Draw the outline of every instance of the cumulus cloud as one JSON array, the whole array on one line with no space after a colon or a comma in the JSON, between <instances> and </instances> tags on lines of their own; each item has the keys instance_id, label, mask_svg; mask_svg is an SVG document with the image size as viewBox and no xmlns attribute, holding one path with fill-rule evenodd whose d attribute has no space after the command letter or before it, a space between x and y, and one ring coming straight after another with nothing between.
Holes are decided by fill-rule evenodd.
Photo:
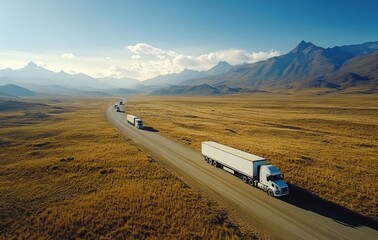
<instances>
[{"instance_id":1,"label":"cumulus cloud","mask_svg":"<svg viewBox=\"0 0 378 240\"><path fill-rule=\"evenodd\" d=\"M176 56L177 54L173 51L168 50L168 51L158 48L152 46L144 43L138 43L134 45L125 46L125 48L129 50L133 55L132 58L141 58L142 55L147 56L153 56L158 59L162 60Z\"/></svg>"},{"instance_id":2,"label":"cumulus cloud","mask_svg":"<svg viewBox=\"0 0 378 240\"><path fill-rule=\"evenodd\" d=\"M124 77L137 78L139 77L139 73L137 71L133 70L133 68L129 66L114 65L110 65L112 66L107 70L107 74L106 75L111 77L120 78Z\"/></svg>"},{"instance_id":3,"label":"cumulus cloud","mask_svg":"<svg viewBox=\"0 0 378 240\"><path fill-rule=\"evenodd\" d=\"M64 53L60 56L62 56L62 58L69 59L74 59L75 57L76 56L72 53Z\"/></svg>"},{"instance_id":4,"label":"cumulus cloud","mask_svg":"<svg viewBox=\"0 0 378 240\"><path fill-rule=\"evenodd\" d=\"M161 75L180 72L185 69L191 69L200 71L209 69L216 65L220 61L225 61L233 65L243 63L245 62L252 63L280 55L279 51L272 50L265 52L263 51L251 52L241 49L234 49L222 50L214 52L211 52L199 55L188 55L175 52L170 50L166 50L143 43L138 43L134 45L130 45L125 47L131 54L131 64L125 65L125 68L137 74L137 79L145 79L153 77L157 75Z\"/></svg>"}]
</instances>

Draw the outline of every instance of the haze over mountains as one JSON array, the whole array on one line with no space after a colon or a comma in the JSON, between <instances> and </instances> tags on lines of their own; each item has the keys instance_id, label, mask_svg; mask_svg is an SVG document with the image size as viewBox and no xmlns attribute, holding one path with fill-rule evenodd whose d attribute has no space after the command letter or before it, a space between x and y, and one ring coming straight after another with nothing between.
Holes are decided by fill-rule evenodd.
<instances>
[{"instance_id":1,"label":"haze over mountains","mask_svg":"<svg viewBox=\"0 0 378 240\"><path fill-rule=\"evenodd\" d=\"M105 90L104 92L120 91L119 87L127 87L138 84L138 80L126 78L121 79L113 78L102 78L96 79L82 73L76 74L68 74L63 71L59 72L54 72L37 65L30 61L26 66L20 69L14 70L8 68L6 69L0 70L0 85L16 85L27 88L35 92L51 94L64 94L62 95L71 94L77 95L84 94L93 94L97 91L101 96L100 91Z\"/></svg>"},{"instance_id":2,"label":"haze over mountains","mask_svg":"<svg viewBox=\"0 0 378 240\"><path fill-rule=\"evenodd\" d=\"M179 73L170 74L164 75L162 75L143 81L144 86L145 85L172 85L179 84L186 80L200 78L207 77L220 74L225 73L231 69L232 67L230 64L224 61L220 61L217 65L210 69L206 71L198 71L194 70L186 69Z\"/></svg>"},{"instance_id":3,"label":"haze over mountains","mask_svg":"<svg viewBox=\"0 0 378 240\"><path fill-rule=\"evenodd\" d=\"M140 82L134 79L126 78L119 79L109 77L96 79L84 74L69 74L62 71L57 73L46 69L31 62L23 68L17 70L7 69L0 70L0 85L14 84L1 89L3 95L13 95L18 92L23 96L35 95L35 92L50 94L101 95L122 94L133 94L150 93L156 95L217 95L259 91L276 92L293 92L308 91L325 93L338 91L347 92L373 93L378 92L378 41L361 44L328 48L319 47L309 42L302 41L298 46L286 54L263 61L232 66L226 62L222 61L212 68L206 71L198 71L186 69L179 73L162 75ZM16 90L16 85L33 91L28 92L23 89Z\"/></svg>"},{"instance_id":4,"label":"haze over mountains","mask_svg":"<svg viewBox=\"0 0 378 240\"><path fill-rule=\"evenodd\" d=\"M34 91L34 95L39 93L50 94L73 95L104 95L137 94L148 93L162 88L188 79L211 76L217 74L223 73L229 70L232 66L225 62L220 62L208 71L198 71L186 69L180 73L164 75L149 79L143 82L127 77L119 79L111 77L98 78L96 79L84 74L70 74L63 72L53 72L31 62L21 69L14 70L7 68L0 71L0 85L8 85L6 89L15 88L16 85ZM13 91L7 93L16 96L24 96L22 92L15 95L19 91Z\"/></svg>"}]
</instances>

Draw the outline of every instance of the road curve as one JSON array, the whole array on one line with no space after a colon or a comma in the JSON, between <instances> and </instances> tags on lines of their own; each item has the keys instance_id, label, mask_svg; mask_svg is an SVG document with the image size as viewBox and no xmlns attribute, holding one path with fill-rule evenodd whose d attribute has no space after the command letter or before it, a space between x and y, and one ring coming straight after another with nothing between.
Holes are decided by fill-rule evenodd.
<instances>
[{"instance_id":1,"label":"road curve","mask_svg":"<svg viewBox=\"0 0 378 240\"><path fill-rule=\"evenodd\" d=\"M121 112L116 112L113 107L107 107L105 114L106 118L110 122L126 137L132 140L136 144L160 161L177 175L182 178L188 179L201 189L200 190L210 191L223 202L227 204L235 213L251 220L252 224L257 222L275 239L364 239L378 239L378 231L363 224L350 224L351 221L342 221L328 217L327 214L319 214L314 211L307 210L282 200L270 197L261 190L251 187L227 172L209 165L204 161L200 153L167 138L150 128L146 130L140 130L127 123L125 114Z\"/></svg>"}]
</instances>

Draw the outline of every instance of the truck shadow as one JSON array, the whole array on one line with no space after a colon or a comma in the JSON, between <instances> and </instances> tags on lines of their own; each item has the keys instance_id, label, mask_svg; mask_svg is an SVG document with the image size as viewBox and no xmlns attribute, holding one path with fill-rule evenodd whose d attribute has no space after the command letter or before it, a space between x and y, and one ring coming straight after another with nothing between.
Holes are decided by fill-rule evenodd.
<instances>
[{"instance_id":1,"label":"truck shadow","mask_svg":"<svg viewBox=\"0 0 378 240\"><path fill-rule=\"evenodd\" d=\"M159 132L159 131L153 128L154 127L146 126L142 126L144 127L140 130L151 132Z\"/></svg>"},{"instance_id":2,"label":"truck shadow","mask_svg":"<svg viewBox=\"0 0 378 240\"><path fill-rule=\"evenodd\" d=\"M288 184L290 191L289 195L279 198L283 201L303 209L314 212L323 216L330 218L339 223L349 227L368 226L378 231L378 222L371 219L363 216L346 208L331 202L330 202L312 194L304 189L294 185Z\"/></svg>"}]
</instances>

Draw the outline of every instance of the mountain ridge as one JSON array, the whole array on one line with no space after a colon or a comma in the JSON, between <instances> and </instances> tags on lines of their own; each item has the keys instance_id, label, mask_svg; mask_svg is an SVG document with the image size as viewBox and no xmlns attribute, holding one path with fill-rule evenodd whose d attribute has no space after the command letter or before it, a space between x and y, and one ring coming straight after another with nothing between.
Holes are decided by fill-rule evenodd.
<instances>
[{"instance_id":1,"label":"mountain ridge","mask_svg":"<svg viewBox=\"0 0 378 240\"><path fill-rule=\"evenodd\" d=\"M54 85L58 85L69 88L77 88L91 90L98 88L99 89L110 89L118 87L127 87L141 83L138 80L130 78L122 78L120 79L111 77L101 78L94 78L90 76L83 73L70 74L63 71L55 72L44 68L31 61L25 66L21 68L15 70L8 68L0 70L0 76L1 84L9 84L26 85L31 84L45 86Z\"/></svg>"},{"instance_id":2,"label":"mountain ridge","mask_svg":"<svg viewBox=\"0 0 378 240\"><path fill-rule=\"evenodd\" d=\"M211 86L215 86L220 84L232 87L238 87L253 90L283 90L288 89L303 90L304 86L310 88L314 88L317 84L307 84L312 80L321 77L327 78L327 83L331 86L338 86L337 90L348 88L347 84L342 84L334 83L336 77L332 76L339 74L340 69L345 73L348 67L344 64L355 58L360 61L370 54L378 51L378 42L369 42L361 44L351 45L345 45L340 47L326 48L319 47L309 42L301 41L295 48L286 54L268 59L263 61L233 67L226 73L214 76L190 80L182 82L182 85L196 85L207 84ZM359 74L359 70L354 68L354 75L349 74L348 77L360 75L368 78L368 81L377 82L377 76L370 77ZM374 69L378 68L374 61L378 62L377 56L372 54L369 61ZM372 70L368 74L376 73L378 70ZM373 86L374 82L365 86ZM338 78L343 78L340 74Z\"/></svg>"}]
</instances>

